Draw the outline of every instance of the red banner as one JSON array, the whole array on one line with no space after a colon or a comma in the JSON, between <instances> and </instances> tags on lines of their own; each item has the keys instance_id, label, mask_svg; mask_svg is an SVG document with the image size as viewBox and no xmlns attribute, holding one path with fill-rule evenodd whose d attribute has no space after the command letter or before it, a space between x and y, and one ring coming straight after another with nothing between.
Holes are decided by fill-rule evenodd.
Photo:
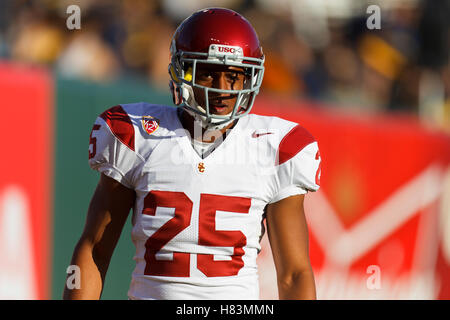
<instances>
[{"instance_id":1,"label":"red banner","mask_svg":"<svg viewBox=\"0 0 450 320\"><path fill-rule=\"evenodd\" d=\"M2 155L0 159L1 176L0 181L0 299L49 299L49 282L51 219L50 221L53 143L52 139L53 117L52 101L53 97L51 77L44 70L3 63L0 63L0 81L1 113L0 135L2 139Z\"/></svg>"},{"instance_id":2,"label":"red banner","mask_svg":"<svg viewBox=\"0 0 450 320\"><path fill-rule=\"evenodd\" d=\"M258 114L276 115L299 123L309 130L318 140L322 158L321 190L307 195L305 204L310 233L310 255L316 279L318 299L450 299L450 140L449 136L425 128L416 120L404 117L386 116L362 117L339 115L325 111L317 106L283 102L278 108L274 102L260 98L254 112ZM277 298L275 274L268 242L265 238L259 260L261 275L261 297L268 299Z\"/></svg>"}]
</instances>

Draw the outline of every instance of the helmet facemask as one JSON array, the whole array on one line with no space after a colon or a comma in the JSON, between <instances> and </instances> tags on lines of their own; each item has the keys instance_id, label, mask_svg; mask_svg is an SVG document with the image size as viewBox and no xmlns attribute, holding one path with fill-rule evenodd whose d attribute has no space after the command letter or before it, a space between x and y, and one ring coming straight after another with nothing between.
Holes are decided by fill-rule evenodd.
<instances>
[{"instance_id":1,"label":"helmet facemask","mask_svg":"<svg viewBox=\"0 0 450 320\"><path fill-rule=\"evenodd\" d=\"M172 41L171 50L172 57L169 67L169 73L174 84L175 84L174 93L178 95L178 99L174 99L190 114L197 120L201 121L202 126L207 129L220 129L226 126L234 120L243 117L249 113L254 103L255 98L259 91L262 82L264 70L264 56L260 59L251 57L244 57L240 47L215 44L210 44L208 53L180 51L176 49L175 41ZM212 64L222 66L232 66L241 68L244 72L244 85L242 89L238 90L227 90L209 87L204 86L196 83L197 69L202 64ZM232 112L226 115L219 115L210 113L210 93L223 94L237 97ZM203 91L206 106L202 106L196 101L193 88L199 89Z\"/></svg>"}]
</instances>

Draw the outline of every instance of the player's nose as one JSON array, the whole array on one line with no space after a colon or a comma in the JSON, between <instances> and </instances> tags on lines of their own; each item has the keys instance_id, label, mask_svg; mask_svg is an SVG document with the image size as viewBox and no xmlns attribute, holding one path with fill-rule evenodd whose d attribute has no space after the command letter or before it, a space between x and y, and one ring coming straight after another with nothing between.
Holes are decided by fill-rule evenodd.
<instances>
[{"instance_id":1,"label":"player's nose","mask_svg":"<svg viewBox=\"0 0 450 320\"><path fill-rule=\"evenodd\" d=\"M230 84L228 80L227 82L226 73L224 72L219 72L214 78L213 84L213 88L225 90L230 90Z\"/></svg>"}]
</instances>

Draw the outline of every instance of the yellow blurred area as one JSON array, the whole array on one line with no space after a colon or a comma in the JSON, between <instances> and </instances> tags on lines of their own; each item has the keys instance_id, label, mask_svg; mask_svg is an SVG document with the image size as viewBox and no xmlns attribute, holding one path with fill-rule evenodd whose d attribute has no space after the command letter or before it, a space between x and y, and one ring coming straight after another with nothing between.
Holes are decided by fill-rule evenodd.
<instances>
[{"instance_id":1,"label":"yellow blurred area","mask_svg":"<svg viewBox=\"0 0 450 320\"><path fill-rule=\"evenodd\" d=\"M42 23L35 25L30 25L25 27L17 39L13 44L12 52L15 58L30 62L48 64L54 62L60 55L64 47L65 38L62 30Z\"/></svg>"},{"instance_id":2,"label":"yellow blurred area","mask_svg":"<svg viewBox=\"0 0 450 320\"><path fill-rule=\"evenodd\" d=\"M264 78L262 86L265 92L271 93L283 96L294 96L302 93L301 80L294 74L292 69L285 62L279 55L269 52L265 54L266 59L265 62L265 71Z\"/></svg>"},{"instance_id":3,"label":"yellow blurred area","mask_svg":"<svg viewBox=\"0 0 450 320\"><path fill-rule=\"evenodd\" d=\"M363 62L384 76L390 79L395 79L404 65L406 64L406 57L379 37L371 35L367 35L362 40L358 49L358 50Z\"/></svg>"}]
</instances>

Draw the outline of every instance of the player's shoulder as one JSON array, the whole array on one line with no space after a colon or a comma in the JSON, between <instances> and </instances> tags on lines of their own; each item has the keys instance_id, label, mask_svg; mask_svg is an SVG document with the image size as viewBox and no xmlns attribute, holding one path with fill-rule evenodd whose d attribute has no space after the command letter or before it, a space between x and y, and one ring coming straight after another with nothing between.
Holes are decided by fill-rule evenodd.
<instances>
[{"instance_id":1,"label":"player's shoulder","mask_svg":"<svg viewBox=\"0 0 450 320\"><path fill-rule=\"evenodd\" d=\"M247 123L246 124L246 129L255 131L257 133L260 131L268 133L279 139L278 143L289 144L295 143L300 144L316 141L314 137L305 127L298 123L275 116L268 116L252 114L249 114Z\"/></svg>"},{"instance_id":2,"label":"player's shoulder","mask_svg":"<svg viewBox=\"0 0 450 320\"><path fill-rule=\"evenodd\" d=\"M248 117L248 126L256 128L277 129L287 130L295 124L294 122L280 118L281 117L253 114L249 114Z\"/></svg>"},{"instance_id":3,"label":"player's shoulder","mask_svg":"<svg viewBox=\"0 0 450 320\"><path fill-rule=\"evenodd\" d=\"M247 127L252 128L256 130L259 129L263 129L275 131L279 131L282 138L292 130L295 129L295 131L303 131L306 135L310 132L299 123L288 120L275 116L269 116L253 114L249 114L248 117Z\"/></svg>"},{"instance_id":4,"label":"player's shoulder","mask_svg":"<svg viewBox=\"0 0 450 320\"><path fill-rule=\"evenodd\" d=\"M315 137L305 127L298 123L275 116L266 116L253 114L249 114L248 127L255 132L251 135L255 138L259 138L266 134L268 137L267 141L271 147L277 154L278 163L281 164L289 160L308 146L312 145L317 146Z\"/></svg>"},{"instance_id":5,"label":"player's shoulder","mask_svg":"<svg viewBox=\"0 0 450 320\"><path fill-rule=\"evenodd\" d=\"M145 102L121 104L109 108L99 115L110 127L113 132L116 128L121 131L132 130L142 127L147 133L152 134L151 130L157 127L176 127L180 125L176 121L176 108L165 105L153 104ZM156 126L152 127L153 123Z\"/></svg>"},{"instance_id":6,"label":"player's shoulder","mask_svg":"<svg viewBox=\"0 0 450 320\"><path fill-rule=\"evenodd\" d=\"M120 104L109 108L100 114L99 118L103 120L113 135L130 149L134 151L138 151L138 149L142 149L143 144L149 138L155 137L173 131L179 127L179 123L176 119L176 108L164 105L152 104L143 102L138 103Z\"/></svg>"}]
</instances>

